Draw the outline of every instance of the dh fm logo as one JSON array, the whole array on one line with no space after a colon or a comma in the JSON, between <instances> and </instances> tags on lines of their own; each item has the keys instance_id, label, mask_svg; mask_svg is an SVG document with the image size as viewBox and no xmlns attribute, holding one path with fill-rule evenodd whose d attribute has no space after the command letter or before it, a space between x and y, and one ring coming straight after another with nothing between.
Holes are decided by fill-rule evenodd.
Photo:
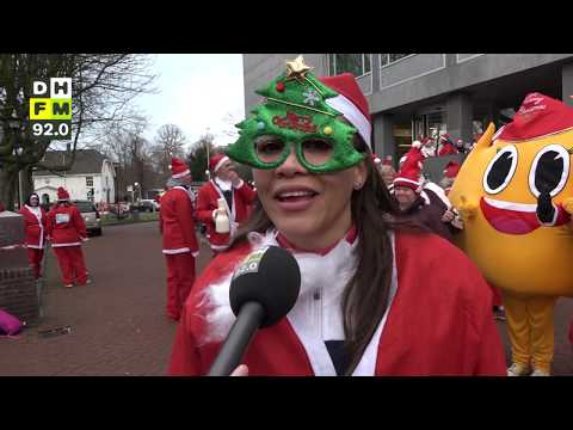
<instances>
[{"instance_id":1,"label":"dh fm logo","mask_svg":"<svg viewBox=\"0 0 573 430\"><path fill-rule=\"evenodd\" d=\"M50 78L49 83L41 80L34 80L32 91L33 96L30 100L30 109L29 111L32 134L37 137L43 137L55 140L70 140L72 112L72 78Z\"/></svg>"}]
</instances>

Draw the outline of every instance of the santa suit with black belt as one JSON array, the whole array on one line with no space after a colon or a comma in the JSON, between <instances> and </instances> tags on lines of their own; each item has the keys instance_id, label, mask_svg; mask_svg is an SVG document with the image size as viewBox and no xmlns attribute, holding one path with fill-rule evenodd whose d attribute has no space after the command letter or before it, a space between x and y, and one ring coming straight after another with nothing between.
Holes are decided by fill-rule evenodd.
<instances>
[{"instance_id":1,"label":"santa suit with black belt","mask_svg":"<svg viewBox=\"0 0 573 430\"><path fill-rule=\"evenodd\" d=\"M47 216L45 211L39 206L33 207L25 204L19 212L24 218L25 228L25 245L27 249L29 261L36 279L41 276L41 263L44 253L44 247L47 228Z\"/></svg>"},{"instance_id":2,"label":"santa suit with black belt","mask_svg":"<svg viewBox=\"0 0 573 430\"><path fill-rule=\"evenodd\" d=\"M69 202L69 195L66 190L60 187L58 190L58 202L50 211L47 216L48 220L48 236L51 241L51 246L58 260L63 282L67 287L73 284L84 285L88 282L88 275L81 246L83 241L87 241L87 230L83 219L77 207Z\"/></svg>"},{"instance_id":3,"label":"santa suit with black belt","mask_svg":"<svg viewBox=\"0 0 573 430\"><path fill-rule=\"evenodd\" d=\"M246 182L241 180L238 186L234 186L230 181L224 181L216 177L202 186L199 190L197 200L197 219L205 224L207 228L207 236L211 249L215 252L220 252L228 248L231 240L241 223L247 220L250 214L252 204L256 196L256 192ZM225 208L230 222L230 233L217 233L215 226L215 216L219 198L223 199ZM225 155L218 158L214 157L210 164L214 164L212 169L215 173L224 162L230 160Z\"/></svg>"},{"instance_id":4,"label":"santa suit with black belt","mask_svg":"<svg viewBox=\"0 0 573 430\"><path fill-rule=\"evenodd\" d=\"M166 258L167 270L167 317L179 321L181 310L195 280L195 259L199 252L199 248L195 232L195 226L193 218L193 207L190 195L186 187L181 185L176 185L171 188L161 197L160 210L160 226L163 237L163 247L162 251ZM178 179L191 173L186 166L181 167L183 162L179 160L178 162L172 162L173 178Z\"/></svg>"}]
</instances>

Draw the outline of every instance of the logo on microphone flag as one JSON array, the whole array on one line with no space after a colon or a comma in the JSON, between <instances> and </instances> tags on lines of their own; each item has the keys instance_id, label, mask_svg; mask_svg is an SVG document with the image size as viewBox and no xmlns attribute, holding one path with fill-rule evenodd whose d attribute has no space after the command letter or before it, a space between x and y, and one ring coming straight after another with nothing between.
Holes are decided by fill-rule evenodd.
<instances>
[{"instance_id":1,"label":"logo on microphone flag","mask_svg":"<svg viewBox=\"0 0 573 430\"><path fill-rule=\"evenodd\" d=\"M238 268L236 270L233 277L233 280L242 275L249 273L254 273L258 272L259 265L262 258L266 251L268 250L269 246L266 246L248 255Z\"/></svg>"}]
</instances>

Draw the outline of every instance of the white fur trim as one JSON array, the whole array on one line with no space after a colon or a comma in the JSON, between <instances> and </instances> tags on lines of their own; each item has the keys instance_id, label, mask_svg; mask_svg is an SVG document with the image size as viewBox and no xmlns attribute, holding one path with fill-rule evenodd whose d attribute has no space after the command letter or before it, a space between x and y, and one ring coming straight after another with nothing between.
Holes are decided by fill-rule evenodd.
<instances>
[{"instance_id":1,"label":"white fur trim","mask_svg":"<svg viewBox=\"0 0 573 430\"><path fill-rule=\"evenodd\" d=\"M166 249L162 250L162 253L165 254L170 255L175 254L179 254L191 251L189 247L184 247L186 248L170 249Z\"/></svg>"},{"instance_id":2,"label":"white fur trim","mask_svg":"<svg viewBox=\"0 0 573 430\"><path fill-rule=\"evenodd\" d=\"M430 181L429 181L424 184L423 188L428 189L436 194L437 197L445 204L448 209L452 209L452 205L449 199L446 195L444 190L438 185Z\"/></svg>"},{"instance_id":3,"label":"white fur trim","mask_svg":"<svg viewBox=\"0 0 573 430\"><path fill-rule=\"evenodd\" d=\"M218 245L210 244L210 248L215 251L223 251L229 248L230 245Z\"/></svg>"},{"instance_id":4,"label":"white fur trim","mask_svg":"<svg viewBox=\"0 0 573 430\"><path fill-rule=\"evenodd\" d=\"M81 242L74 242L72 243L64 243L56 244L52 243L52 248L62 247L77 246L81 246Z\"/></svg>"},{"instance_id":5,"label":"white fur trim","mask_svg":"<svg viewBox=\"0 0 573 430\"><path fill-rule=\"evenodd\" d=\"M416 140L414 141L413 141L411 146L414 148L419 148L423 145L422 144L420 141Z\"/></svg>"},{"instance_id":6,"label":"white fur trim","mask_svg":"<svg viewBox=\"0 0 573 430\"><path fill-rule=\"evenodd\" d=\"M175 174L172 175L172 178L176 179L184 177L191 174L189 173L191 173L189 169L185 170L185 171Z\"/></svg>"},{"instance_id":7,"label":"white fur trim","mask_svg":"<svg viewBox=\"0 0 573 430\"><path fill-rule=\"evenodd\" d=\"M393 303L394 298L397 292L398 287L397 276L396 253L395 248L395 238L394 234L390 232L389 234L391 242L391 246L393 251L393 261L392 274L387 308L376 330L364 352L363 356L351 376L375 376L376 364L378 354L379 346L386 322Z\"/></svg>"},{"instance_id":8,"label":"white fur trim","mask_svg":"<svg viewBox=\"0 0 573 430\"><path fill-rule=\"evenodd\" d=\"M367 144L369 148L372 148L371 141L371 132L372 128L369 120L356 106L356 105L340 93L338 96L327 99L326 102L329 106L341 113L351 124L357 128L358 132Z\"/></svg>"},{"instance_id":9,"label":"white fur trim","mask_svg":"<svg viewBox=\"0 0 573 430\"><path fill-rule=\"evenodd\" d=\"M236 318L230 306L229 291L231 281L233 273L232 272L216 283L214 283L205 289L198 305L199 309L204 308L211 310L205 316L208 329L205 332L203 338L198 339L199 346L210 343L222 342L228 334Z\"/></svg>"},{"instance_id":10,"label":"white fur trim","mask_svg":"<svg viewBox=\"0 0 573 430\"><path fill-rule=\"evenodd\" d=\"M43 249L44 243L44 230L42 222L42 212L40 207L39 206L35 208L25 204L25 207L35 216L38 221L38 223L40 230L40 235L39 244L36 248L36 246L29 246L30 248L39 249Z\"/></svg>"},{"instance_id":11,"label":"white fur trim","mask_svg":"<svg viewBox=\"0 0 573 430\"><path fill-rule=\"evenodd\" d=\"M213 170L214 173L218 172L217 171L225 162L230 160L229 157L225 156L224 156L215 166Z\"/></svg>"}]
</instances>

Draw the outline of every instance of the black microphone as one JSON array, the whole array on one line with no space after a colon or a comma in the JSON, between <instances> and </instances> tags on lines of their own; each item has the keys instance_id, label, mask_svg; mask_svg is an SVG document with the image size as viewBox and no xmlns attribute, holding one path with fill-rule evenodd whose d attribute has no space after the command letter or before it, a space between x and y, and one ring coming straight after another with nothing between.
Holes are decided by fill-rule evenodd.
<instances>
[{"instance_id":1,"label":"black microphone","mask_svg":"<svg viewBox=\"0 0 573 430\"><path fill-rule=\"evenodd\" d=\"M247 348L257 329L273 325L285 316L292 309L299 295L301 280L300 270L295 258L287 251L277 246L268 246L250 254L234 273L229 292L231 308L237 317L224 343L207 376L228 376L240 363Z\"/></svg>"}]
</instances>

